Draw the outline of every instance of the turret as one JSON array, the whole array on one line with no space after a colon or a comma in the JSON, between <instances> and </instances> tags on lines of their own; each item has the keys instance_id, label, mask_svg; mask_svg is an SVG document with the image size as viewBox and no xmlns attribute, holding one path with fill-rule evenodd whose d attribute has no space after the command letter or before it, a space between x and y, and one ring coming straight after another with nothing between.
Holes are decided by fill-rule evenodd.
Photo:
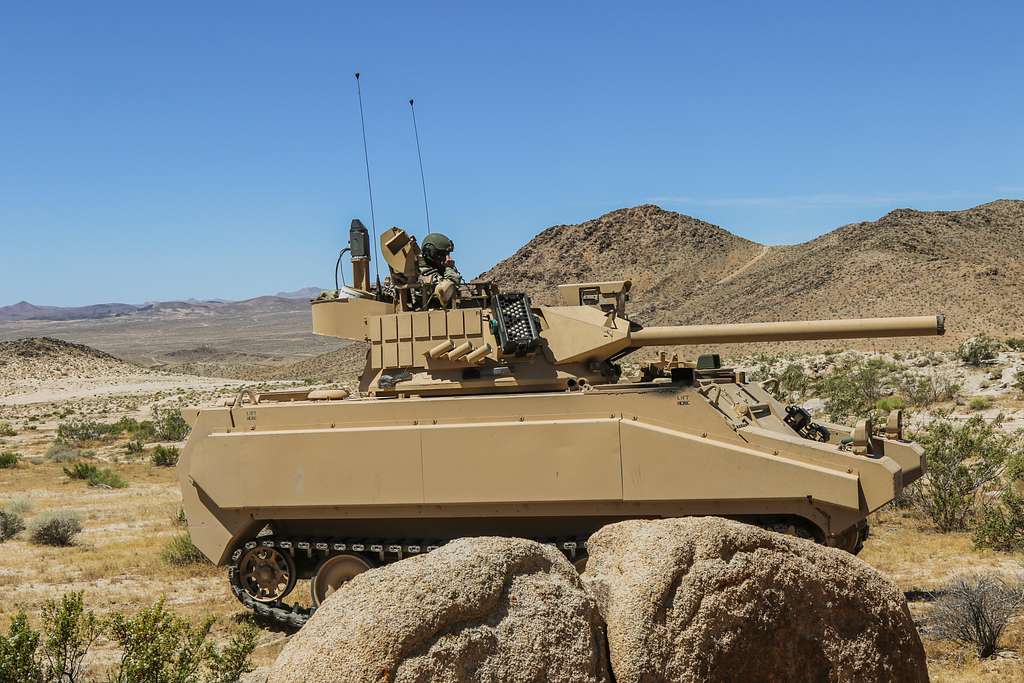
<instances>
[{"instance_id":1,"label":"turret","mask_svg":"<svg viewBox=\"0 0 1024 683\"><path fill-rule=\"evenodd\" d=\"M415 240L396 227L382 234L382 251L392 273L380 292L361 288L326 292L313 303L313 331L318 334L368 342L371 346L359 389L379 396L412 394L431 395L563 390L618 382L617 360L641 347L939 335L945 333L943 316L929 316L684 326L645 327L625 317L630 281L567 284L559 287L559 305L534 307L526 294L501 292L489 283L476 282L463 285L448 309L427 307L431 294L416 282L414 263L417 254ZM365 263L353 261L354 281L367 284Z\"/></svg>"}]
</instances>

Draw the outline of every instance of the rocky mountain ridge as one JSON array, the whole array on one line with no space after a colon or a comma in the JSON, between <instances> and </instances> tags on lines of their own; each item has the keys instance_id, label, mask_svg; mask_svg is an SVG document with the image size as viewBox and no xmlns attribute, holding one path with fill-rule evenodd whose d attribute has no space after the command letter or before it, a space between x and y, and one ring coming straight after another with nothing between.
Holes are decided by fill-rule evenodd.
<instances>
[{"instance_id":1,"label":"rocky mountain ridge","mask_svg":"<svg viewBox=\"0 0 1024 683\"><path fill-rule=\"evenodd\" d=\"M1024 332L1024 200L1000 200L962 211L920 211L899 208L876 220L845 225L805 243L785 246L762 245L740 237L714 225L652 205L621 209L581 224L554 226L543 231L512 255L479 277L509 289L527 291L535 303L554 303L558 283L626 279L632 280L630 316L646 324L693 324L945 313L949 324L945 343L983 331L1000 337Z\"/></svg>"}]
</instances>

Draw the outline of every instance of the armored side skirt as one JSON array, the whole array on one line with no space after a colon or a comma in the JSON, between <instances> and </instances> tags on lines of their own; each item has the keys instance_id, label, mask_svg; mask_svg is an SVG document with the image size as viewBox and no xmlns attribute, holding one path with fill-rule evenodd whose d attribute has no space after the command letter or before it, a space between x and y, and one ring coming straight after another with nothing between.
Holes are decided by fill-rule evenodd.
<instances>
[{"instance_id":1,"label":"armored side skirt","mask_svg":"<svg viewBox=\"0 0 1024 683\"><path fill-rule=\"evenodd\" d=\"M619 385L605 390L516 395L256 404L192 412L194 431L179 463L186 512L194 541L213 562L224 563L237 543L269 524L279 534L324 538L435 539L440 542L463 535L498 534L532 537L584 537L607 522L628 518L703 515L801 520L821 541L836 545L873 510L894 498L904 487L904 470L920 469L920 452L903 450L900 457L868 457L771 429L740 427L692 387L676 385Z\"/></svg>"}]
</instances>

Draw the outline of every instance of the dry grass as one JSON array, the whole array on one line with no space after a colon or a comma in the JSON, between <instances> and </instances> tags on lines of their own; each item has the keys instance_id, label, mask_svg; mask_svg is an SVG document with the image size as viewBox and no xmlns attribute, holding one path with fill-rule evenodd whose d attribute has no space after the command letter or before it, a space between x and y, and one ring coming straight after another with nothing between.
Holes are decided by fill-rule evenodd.
<instances>
[{"instance_id":1,"label":"dry grass","mask_svg":"<svg viewBox=\"0 0 1024 683\"><path fill-rule=\"evenodd\" d=\"M248 615L228 591L223 569L207 566L176 567L161 561L160 553L167 540L182 532L173 521L181 502L174 470L145 464L114 465L114 469L130 482L127 489L109 490L90 488L83 482L69 481L58 464L46 463L1 471L0 491L31 499L34 508L29 518L50 510L71 509L80 512L84 528L72 547L59 548L31 545L23 536L3 544L0 556L0 585L13 593L13 599L0 603L0 626L5 627L9 617L19 608L25 608L37 624L43 602L67 591L83 591L86 604L103 616L119 611L130 612L150 604L163 595L175 613L196 621L210 613L218 618L218 635L235 621ZM91 658L101 668L113 655L112 645L101 640ZM256 659L260 662L271 661L262 646ZM263 638L269 644L281 637L268 631Z\"/></svg>"},{"instance_id":2,"label":"dry grass","mask_svg":"<svg viewBox=\"0 0 1024 683\"><path fill-rule=\"evenodd\" d=\"M939 589L955 575L967 572L995 572L1021 579L1024 553L1003 553L974 549L969 533L952 533L942 534L932 531L927 523L910 511L887 511L875 514L872 520L872 534L859 557L886 576L911 597L910 607L916 622L921 623L932 605L921 594ZM931 678L934 683L964 683L977 681L1024 682L1024 662L1020 661L1024 648L1024 620L1018 619L1009 626L1001 642L1003 649L996 657L980 662L970 648L924 636Z\"/></svg>"}]
</instances>

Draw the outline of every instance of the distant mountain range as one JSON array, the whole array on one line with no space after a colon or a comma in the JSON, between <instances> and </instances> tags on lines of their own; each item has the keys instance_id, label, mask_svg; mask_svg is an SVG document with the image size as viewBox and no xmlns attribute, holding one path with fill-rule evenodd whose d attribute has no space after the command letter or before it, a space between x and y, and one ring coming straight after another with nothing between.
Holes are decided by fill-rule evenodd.
<instances>
[{"instance_id":1,"label":"distant mountain range","mask_svg":"<svg viewBox=\"0 0 1024 683\"><path fill-rule=\"evenodd\" d=\"M150 302L139 305L119 303L106 303L75 307L40 306L24 301L0 308L0 322L27 321L57 321L90 320L126 316L166 316L195 315L257 311L268 312L303 309L307 304L308 300L317 296L323 290L315 287L308 287L289 292L280 292L271 296L264 296L238 301L230 301L217 299Z\"/></svg>"}]
</instances>

